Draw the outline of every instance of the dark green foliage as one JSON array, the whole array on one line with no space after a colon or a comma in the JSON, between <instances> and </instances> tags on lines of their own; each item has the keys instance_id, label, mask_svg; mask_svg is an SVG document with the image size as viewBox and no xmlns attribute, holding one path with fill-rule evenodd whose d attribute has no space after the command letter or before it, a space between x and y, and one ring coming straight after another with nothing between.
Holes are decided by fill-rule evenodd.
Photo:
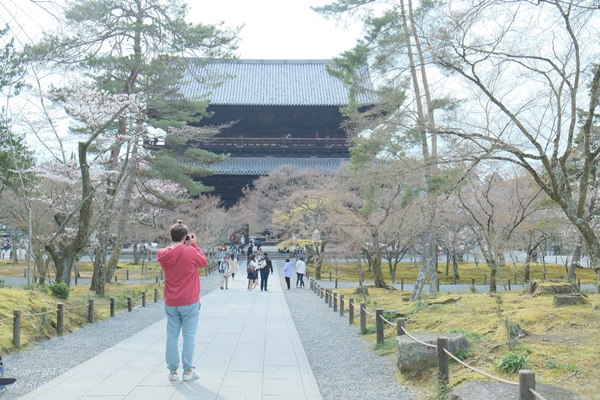
<instances>
[{"instance_id":1,"label":"dark green foliage","mask_svg":"<svg viewBox=\"0 0 600 400\"><path fill-rule=\"evenodd\" d=\"M527 355L520 353L513 352L509 352L500 360L497 366L498 370L507 373L515 373L522 369L526 366L528 359Z\"/></svg>"},{"instance_id":2,"label":"dark green foliage","mask_svg":"<svg viewBox=\"0 0 600 400\"><path fill-rule=\"evenodd\" d=\"M54 296L64 300L68 299L69 295L69 289L68 285L64 282L59 282L55 281L48 285L48 287Z\"/></svg>"}]
</instances>

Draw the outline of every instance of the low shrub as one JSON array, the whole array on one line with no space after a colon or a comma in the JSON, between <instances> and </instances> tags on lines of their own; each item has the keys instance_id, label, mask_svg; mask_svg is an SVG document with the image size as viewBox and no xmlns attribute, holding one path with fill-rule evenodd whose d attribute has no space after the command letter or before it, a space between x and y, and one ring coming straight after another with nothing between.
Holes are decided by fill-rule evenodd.
<instances>
[{"instance_id":1,"label":"low shrub","mask_svg":"<svg viewBox=\"0 0 600 400\"><path fill-rule=\"evenodd\" d=\"M57 282L55 281L48 285L47 285L50 290L54 296L64 300L68 299L69 295L69 289L68 285L64 282Z\"/></svg>"},{"instance_id":2,"label":"low shrub","mask_svg":"<svg viewBox=\"0 0 600 400\"><path fill-rule=\"evenodd\" d=\"M515 373L524 368L528 361L528 357L524 354L517 353L513 352L509 352L500 360L497 366L498 370L502 371L506 373Z\"/></svg>"}]
</instances>

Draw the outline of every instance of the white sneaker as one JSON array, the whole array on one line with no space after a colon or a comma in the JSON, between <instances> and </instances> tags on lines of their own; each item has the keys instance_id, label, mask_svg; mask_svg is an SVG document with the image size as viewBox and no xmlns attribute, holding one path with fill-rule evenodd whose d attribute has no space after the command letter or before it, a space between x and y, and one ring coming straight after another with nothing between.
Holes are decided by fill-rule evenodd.
<instances>
[{"instance_id":1,"label":"white sneaker","mask_svg":"<svg viewBox=\"0 0 600 400\"><path fill-rule=\"evenodd\" d=\"M168 379L171 381L176 381L178 380L178 376L177 371L170 371L168 375Z\"/></svg>"},{"instance_id":2,"label":"white sneaker","mask_svg":"<svg viewBox=\"0 0 600 400\"><path fill-rule=\"evenodd\" d=\"M192 370L189 374L184 372L182 379L184 381L189 381L199 379L199 375L198 375L193 371Z\"/></svg>"}]
</instances>

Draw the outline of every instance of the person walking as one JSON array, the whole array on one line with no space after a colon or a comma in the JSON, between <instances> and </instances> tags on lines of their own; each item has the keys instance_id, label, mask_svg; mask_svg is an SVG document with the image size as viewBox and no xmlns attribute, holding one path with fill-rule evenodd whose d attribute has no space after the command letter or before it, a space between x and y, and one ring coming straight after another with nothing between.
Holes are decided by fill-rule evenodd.
<instances>
[{"instance_id":1,"label":"person walking","mask_svg":"<svg viewBox=\"0 0 600 400\"><path fill-rule=\"evenodd\" d=\"M287 287L287 290L290 290L290 281L292 274L292 264L289 258L285 259L285 264L283 270L284 276L286 283Z\"/></svg>"},{"instance_id":2,"label":"person walking","mask_svg":"<svg viewBox=\"0 0 600 400\"><path fill-rule=\"evenodd\" d=\"M190 234L188 229L180 220L170 228L171 246L161 249L157 255L157 260L160 264L164 272L164 301L167 318L166 363L169 371L168 378L172 381L178 380L178 370L180 363L180 359L178 351L178 343L180 332L183 338L183 345L181 353L181 360L183 364L183 371L182 380L188 381L200 378L194 371L195 366L193 362L195 346L195 338L199 318L200 304L200 281L198 269L206 267L208 263L205 256L197 244L197 237L194 232Z\"/></svg>"},{"instance_id":3,"label":"person walking","mask_svg":"<svg viewBox=\"0 0 600 400\"><path fill-rule=\"evenodd\" d=\"M256 261L256 254L251 254L248 260L247 269L248 287L248 291L251 292L255 289L258 284L258 264Z\"/></svg>"},{"instance_id":4,"label":"person walking","mask_svg":"<svg viewBox=\"0 0 600 400\"><path fill-rule=\"evenodd\" d=\"M296 269L297 277L296 288L304 288L304 284L303 277L306 272L306 265L303 259L303 257L300 257L298 261L296 263Z\"/></svg>"},{"instance_id":5,"label":"person walking","mask_svg":"<svg viewBox=\"0 0 600 400\"><path fill-rule=\"evenodd\" d=\"M273 268L271 259L268 257L268 253L264 253L264 265L265 266L261 267L260 273L261 281L260 280L261 291L268 291L267 286L268 282L269 274L273 272Z\"/></svg>"},{"instance_id":6,"label":"person walking","mask_svg":"<svg viewBox=\"0 0 600 400\"><path fill-rule=\"evenodd\" d=\"M220 287L221 290L226 289L228 289L228 283L229 277L231 273L231 268L229 260L227 256L225 256L220 266L219 271L222 275L222 277Z\"/></svg>"},{"instance_id":7,"label":"person walking","mask_svg":"<svg viewBox=\"0 0 600 400\"><path fill-rule=\"evenodd\" d=\"M233 281L239 268L239 266L237 258L234 254L233 256L232 254L230 262L231 272L231 277Z\"/></svg>"}]
</instances>

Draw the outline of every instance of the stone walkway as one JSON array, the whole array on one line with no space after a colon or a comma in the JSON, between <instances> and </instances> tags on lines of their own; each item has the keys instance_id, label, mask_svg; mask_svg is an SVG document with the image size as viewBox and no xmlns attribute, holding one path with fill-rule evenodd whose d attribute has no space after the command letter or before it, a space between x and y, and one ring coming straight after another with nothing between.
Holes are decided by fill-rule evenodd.
<instances>
[{"instance_id":1,"label":"stone walkway","mask_svg":"<svg viewBox=\"0 0 600 400\"><path fill-rule=\"evenodd\" d=\"M289 311L285 298L279 285L271 285L269 292L247 293L245 273L239 275L240 280L230 282L230 290L216 290L202 297L202 305L196 339L196 372L201 376L200 380L185 382L168 380L164 357L166 318L54 379L46 385L27 394L22 399L64 400L79 399L173 399L233 399L246 400L261 399L270 400L321 399L320 393Z\"/></svg>"}]
</instances>

